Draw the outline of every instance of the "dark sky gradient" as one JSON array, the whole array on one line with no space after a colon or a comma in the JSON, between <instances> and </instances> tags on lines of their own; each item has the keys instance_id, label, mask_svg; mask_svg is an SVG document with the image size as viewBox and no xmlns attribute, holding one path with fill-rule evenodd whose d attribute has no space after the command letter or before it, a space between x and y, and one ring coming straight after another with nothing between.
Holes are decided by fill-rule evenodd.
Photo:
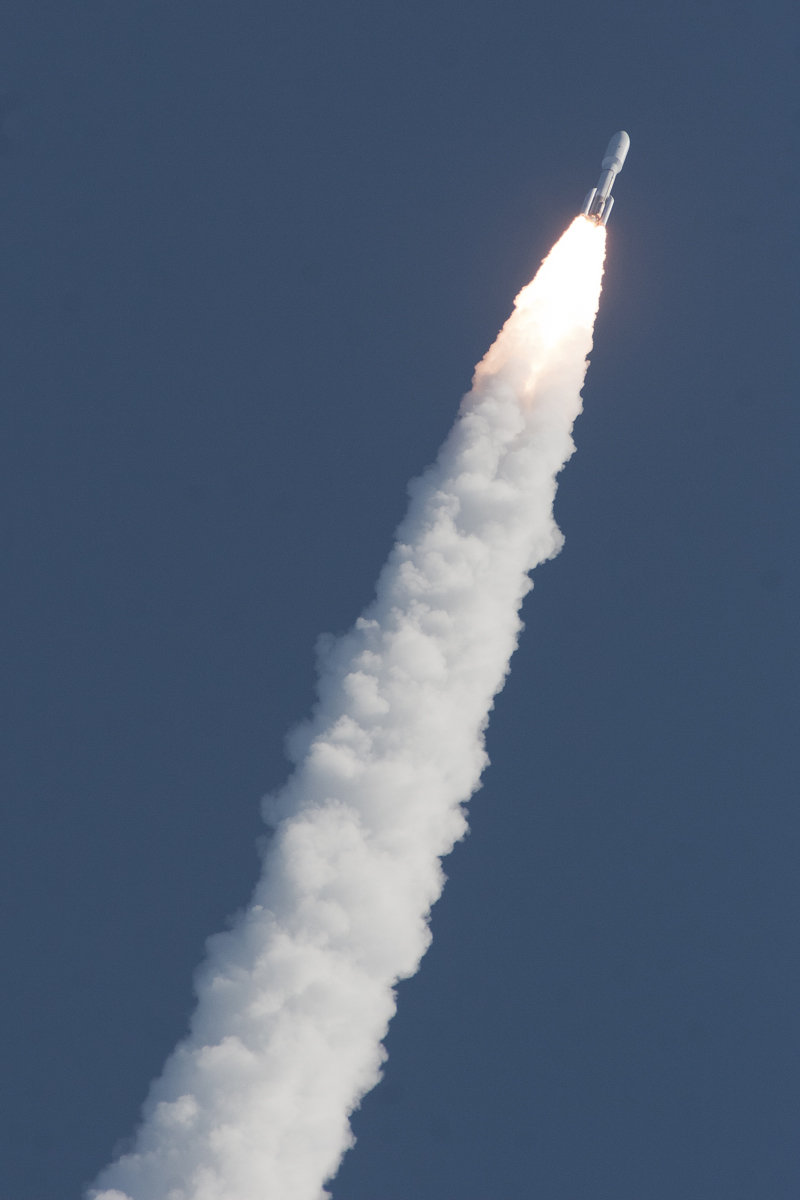
<instances>
[{"instance_id":1,"label":"dark sky gradient","mask_svg":"<svg viewBox=\"0 0 800 1200\"><path fill-rule=\"evenodd\" d=\"M447 863L450 882L433 918L434 944L417 978L402 985L385 1079L354 1118L358 1141L333 1188L335 1200L790 1200L800 1195L800 878L797 525L800 514L800 8L793 2L367 0L1 0L0 5L0 703L2 707L0 1200L75 1200L135 1123L149 1082L186 1026L204 939L246 902L257 872L258 797L285 778L282 735L312 704L314 637L347 628L367 601L405 504L405 483L434 457L472 372L537 264L595 182L608 136L624 127L633 139L609 231L609 263L577 447L556 499L567 548L537 573L523 642L490 728L491 771L472 807L473 832Z\"/></svg>"}]
</instances>

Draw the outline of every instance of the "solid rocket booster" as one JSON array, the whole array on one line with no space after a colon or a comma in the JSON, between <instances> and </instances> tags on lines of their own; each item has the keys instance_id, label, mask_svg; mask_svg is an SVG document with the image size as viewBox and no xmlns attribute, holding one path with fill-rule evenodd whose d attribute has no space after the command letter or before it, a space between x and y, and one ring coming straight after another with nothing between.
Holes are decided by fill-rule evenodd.
<instances>
[{"instance_id":1,"label":"solid rocket booster","mask_svg":"<svg viewBox=\"0 0 800 1200\"><path fill-rule=\"evenodd\" d=\"M581 212L597 224L606 225L615 199L610 194L616 176L621 170L630 146L630 138L626 132L620 131L611 138L601 164L602 172L598 185L587 194Z\"/></svg>"}]
</instances>

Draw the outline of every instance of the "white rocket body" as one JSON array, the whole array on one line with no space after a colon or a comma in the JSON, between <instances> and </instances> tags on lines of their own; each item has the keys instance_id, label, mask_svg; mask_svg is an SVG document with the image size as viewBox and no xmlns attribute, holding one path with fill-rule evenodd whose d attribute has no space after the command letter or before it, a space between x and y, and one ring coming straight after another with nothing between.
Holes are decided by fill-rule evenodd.
<instances>
[{"instance_id":1,"label":"white rocket body","mask_svg":"<svg viewBox=\"0 0 800 1200\"><path fill-rule=\"evenodd\" d=\"M630 138L626 132L620 131L611 138L601 165L602 171L597 187L592 189L586 196L581 212L598 224L606 225L615 199L610 194L616 176L621 170L630 146Z\"/></svg>"}]
</instances>

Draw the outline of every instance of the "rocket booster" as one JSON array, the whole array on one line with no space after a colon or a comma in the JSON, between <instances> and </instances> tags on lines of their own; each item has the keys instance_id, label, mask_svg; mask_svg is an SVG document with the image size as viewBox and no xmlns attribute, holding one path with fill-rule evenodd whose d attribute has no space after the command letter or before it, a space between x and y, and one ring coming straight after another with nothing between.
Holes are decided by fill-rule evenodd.
<instances>
[{"instance_id":1,"label":"rocket booster","mask_svg":"<svg viewBox=\"0 0 800 1200\"><path fill-rule=\"evenodd\" d=\"M615 199L610 194L616 176L622 169L630 144L630 138L626 132L621 131L612 136L601 164L602 172L597 187L592 189L585 198L581 212L597 224L606 225Z\"/></svg>"}]
</instances>

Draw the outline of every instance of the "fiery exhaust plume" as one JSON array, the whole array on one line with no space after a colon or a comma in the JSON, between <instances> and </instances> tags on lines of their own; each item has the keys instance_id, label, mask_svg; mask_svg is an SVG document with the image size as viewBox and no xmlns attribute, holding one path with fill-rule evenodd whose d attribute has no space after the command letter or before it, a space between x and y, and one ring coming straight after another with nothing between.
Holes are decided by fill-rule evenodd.
<instances>
[{"instance_id":1,"label":"fiery exhaust plume","mask_svg":"<svg viewBox=\"0 0 800 1200\"><path fill-rule=\"evenodd\" d=\"M150 1093L134 1148L103 1171L90 1195L98 1200L320 1200L352 1140L348 1116L380 1078L384 1037L395 1008L394 983L415 973L431 939L426 919L445 882L440 861L467 830L463 804L477 788L487 760L483 733L522 628L519 613L533 567L558 552L563 541L552 514L557 474L574 451L572 437L600 293L605 247L605 228L579 216L551 251L484 359L435 464L410 485L410 507L378 582L376 599L348 634L324 647L315 716L289 739L295 769L281 793L264 801L265 818L275 830L251 904L233 929L210 939L189 1036L174 1051Z\"/></svg>"}]
</instances>

